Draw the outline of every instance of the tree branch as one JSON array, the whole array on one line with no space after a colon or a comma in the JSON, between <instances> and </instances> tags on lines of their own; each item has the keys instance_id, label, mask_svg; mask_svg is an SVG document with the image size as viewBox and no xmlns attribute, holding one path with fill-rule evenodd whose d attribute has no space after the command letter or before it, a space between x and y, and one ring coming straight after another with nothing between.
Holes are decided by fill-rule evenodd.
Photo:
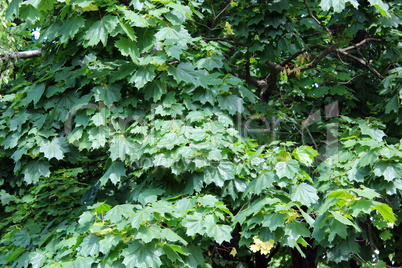
<instances>
[{"instance_id":1,"label":"tree branch","mask_svg":"<svg viewBox=\"0 0 402 268\"><path fill-rule=\"evenodd\" d=\"M307 0L304 0L304 5L306 6L308 14L313 18L318 25L324 29L325 29L329 36L329 39L333 38L332 37L330 30L324 25L312 14L308 5L306 1Z\"/></svg>"},{"instance_id":2,"label":"tree branch","mask_svg":"<svg viewBox=\"0 0 402 268\"><path fill-rule=\"evenodd\" d=\"M380 79L383 80L384 78L378 71L371 66L369 62L363 60L355 56L350 54L345 51L337 49L336 51L352 59L353 59L359 63L367 68L376 76Z\"/></svg>"},{"instance_id":3,"label":"tree branch","mask_svg":"<svg viewBox=\"0 0 402 268\"><path fill-rule=\"evenodd\" d=\"M319 62L329 54L337 50L337 45L335 44L328 47L317 56L314 59L314 60L307 64L306 65L306 66L300 69L300 73L301 72L311 69L316 68ZM287 75L290 77L294 77L296 73L296 70L294 69Z\"/></svg>"},{"instance_id":4,"label":"tree branch","mask_svg":"<svg viewBox=\"0 0 402 268\"><path fill-rule=\"evenodd\" d=\"M22 51L11 53L4 51L4 53L0 55L1 57L2 55L1 60L13 59L17 58L18 59L24 59L37 57L41 56L42 49L36 49L38 50Z\"/></svg>"},{"instance_id":5,"label":"tree branch","mask_svg":"<svg viewBox=\"0 0 402 268\"><path fill-rule=\"evenodd\" d=\"M358 47L362 45L367 42L372 41L380 42L383 40L376 38L367 38L362 41L358 43L353 45L346 48L340 49L338 50L341 51L345 52L347 51Z\"/></svg>"}]
</instances>

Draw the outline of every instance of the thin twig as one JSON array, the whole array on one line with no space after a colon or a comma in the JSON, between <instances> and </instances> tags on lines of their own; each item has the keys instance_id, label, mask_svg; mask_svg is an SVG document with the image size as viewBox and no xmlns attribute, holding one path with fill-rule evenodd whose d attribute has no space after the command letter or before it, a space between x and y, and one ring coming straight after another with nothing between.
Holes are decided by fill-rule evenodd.
<instances>
[{"instance_id":1,"label":"thin twig","mask_svg":"<svg viewBox=\"0 0 402 268\"><path fill-rule=\"evenodd\" d=\"M235 216L241 212L245 206L249 204L252 200L254 197L254 195L252 195L249 201L244 204L236 214Z\"/></svg>"},{"instance_id":2,"label":"thin twig","mask_svg":"<svg viewBox=\"0 0 402 268\"><path fill-rule=\"evenodd\" d=\"M339 50L335 50L338 52L352 59L353 59L369 69L372 73L380 79L383 80L384 78L380 73L369 64L369 62L367 62L355 56L350 54L345 51Z\"/></svg>"},{"instance_id":3,"label":"thin twig","mask_svg":"<svg viewBox=\"0 0 402 268\"><path fill-rule=\"evenodd\" d=\"M367 263L368 262L364 260L360 255L355 253L351 253L349 256L349 257L353 257L358 261L363 263Z\"/></svg>"},{"instance_id":4,"label":"thin twig","mask_svg":"<svg viewBox=\"0 0 402 268\"><path fill-rule=\"evenodd\" d=\"M319 26L326 30L329 36L329 39L333 38L332 37L330 30L315 17L311 12L306 0L304 0L304 5L306 6L308 14L314 19Z\"/></svg>"},{"instance_id":5,"label":"thin twig","mask_svg":"<svg viewBox=\"0 0 402 268\"><path fill-rule=\"evenodd\" d=\"M213 5L212 0L210 1L212 12L213 10L214 19L216 16L215 11Z\"/></svg>"},{"instance_id":6,"label":"thin twig","mask_svg":"<svg viewBox=\"0 0 402 268\"><path fill-rule=\"evenodd\" d=\"M379 259L378 250L378 249L375 244L373 240L371 226L371 221L369 217L368 218L367 226L368 228L368 234L369 238L370 246L372 253L373 254L375 255L375 259L374 259L373 263L377 263Z\"/></svg>"},{"instance_id":7,"label":"thin twig","mask_svg":"<svg viewBox=\"0 0 402 268\"><path fill-rule=\"evenodd\" d=\"M211 31L212 31L212 29L206 25L198 22L194 20L193 22L200 25L205 27Z\"/></svg>"},{"instance_id":8,"label":"thin twig","mask_svg":"<svg viewBox=\"0 0 402 268\"><path fill-rule=\"evenodd\" d=\"M353 77L349 80L346 82L339 82L337 83L341 85L350 84L351 81L360 76L364 75L364 73L361 73Z\"/></svg>"},{"instance_id":9,"label":"thin twig","mask_svg":"<svg viewBox=\"0 0 402 268\"><path fill-rule=\"evenodd\" d=\"M229 2L229 4L215 17L214 18L215 21L227 8L231 5L231 2Z\"/></svg>"}]
</instances>

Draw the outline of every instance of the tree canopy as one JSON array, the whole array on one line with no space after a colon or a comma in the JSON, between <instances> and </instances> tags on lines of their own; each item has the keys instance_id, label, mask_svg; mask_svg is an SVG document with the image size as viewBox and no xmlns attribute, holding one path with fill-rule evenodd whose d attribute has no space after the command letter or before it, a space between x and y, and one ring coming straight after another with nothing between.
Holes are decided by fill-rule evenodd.
<instances>
[{"instance_id":1,"label":"tree canopy","mask_svg":"<svg viewBox=\"0 0 402 268\"><path fill-rule=\"evenodd\" d=\"M129 1L105 0L0 0L0 202L0 267L355 267L402 267L401 193L402 189L402 5L400 1L366 0L327 0L311 1L289 0L133 0Z\"/></svg>"}]
</instances>

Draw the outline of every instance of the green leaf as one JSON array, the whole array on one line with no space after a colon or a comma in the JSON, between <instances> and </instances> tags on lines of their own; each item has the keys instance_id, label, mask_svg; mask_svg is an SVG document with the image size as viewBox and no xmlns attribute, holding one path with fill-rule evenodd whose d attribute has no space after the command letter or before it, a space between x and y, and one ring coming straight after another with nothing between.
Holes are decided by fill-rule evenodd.
<instances>
[{"instance_id":1,"label":"green leaf","mask_svg":"<svg viewBox=\"0 0 402 268\"><path fill-rule=\"evenodd\" d=\"M169 46L165 47L165 50L168 56L171 56L178 60L180 60L181 53L182 55L183 53L183 48L182 46L172 45L174 46Z\"/></svg>"},{"instance_id":2,"label":"green leaf","mask_svg":"<svg viewBox=\"0 0 402 268\"><path fill-rule=\"evenodd\" d=\"M50 166L48 162L42 161L30 161L24 168L22 172L24 175L24 181L28 184L34 183L34 184L38 183L40 177L49 177L50 175L50 169L49 171Z\"/></svg>"},{"instance_id":3,"label":"green leaf","mask_svg":"<svg viewBox=\"0 0 402 268\"><path fill-rule=\"evenodd\" d=\"M179 44L186 48L186 43L190 43L192 38L186 29L181 25L173 25L175 26L162 28L155 34L156 40L162 42L167 45L174 45Z\"/></svg>"},{"instance_id":4,"label":"green leaf","mask_svg":"<svg viewBox=\"0 0 402 268\"><path fill-rule=\"evenodd\" d=\"M134 213L133 208L134 210L135 206L131 204L122 204L124 205L119 205L115 206L108 211L105 215L104 218L105 221L109 221L114 224L116 224L120 223L123 219L123 218L127 219L131 217Z\"/></svg>"},{"instance_id":5,"label":"green leaf","mask_svg":"<svg viewBox=\"0 0 402 268\"><path fill-rule=\"evenodd\" d=\"M263 174L259 175L256 179L252 180L250 184L247 187L243 194L244 198L248 193L252 193L258 195L262 193L265 190L273 186L273 182L274 182L276 177L274 173L272 172L264 172Z\"/></svg>"},{"instance_id":6,"label":"green leaf","mask_svg":"<svg viewBox=\"0 0 402 268\"><path fill-rule=\"evenodd\" d=\"M228 114L234 115L237 113L241 114L242 113L244 112L244 105L243 107L244 102L243 99L242 99L237 96L232 94L233 95L219 95L218 98L217 97L220 107L228 111L230 113Z\"/></svg>"},{"instance_id":7,"label":"green leaf","mask_svg":"<svg viewBox=\"0 0 402 268\"><path fill-rule=\"evenodd\" d=\"M134 42L135 40L136 42L136 36L134 31L130 25L126 23L124 23L120 20L119 19L119 23L121 27L126 34L129 39Z\"/></svg>"},{"instance_id":8,"label":"green leaf","mask_svg":"<svg viewBox=\"0 0 402 268\"><path fill-rule=\"evenodd\" d=\"M198 69L199 68L204 68L210 71L216 68L219 69L223 67L222 57L215 54L208 58L203 58L198 61L196 65Z\"/></svg>"},{"instance_id":9,"label":"green leaf","mask_svg":"<svg viewBox=\"0 0 402 268\"><path fill-rule=\"evenodd\" d=\"M28 105L29 103L33 101L35 107L38 102L43 94L45 90L45 84L43 83L39 84L35 84L29 87L27 91L27 95L24 100L23 103L24 106Z\"/></svg>"},{"instance_id":10,"label":"green leaf","mask_svg":"<svg viewBox=\"0 0 402 268\"><path fill-rule=\"evenodd\" d=\"M24 229L19 231L14 235L14 239L12 242L15 246L20 247L26 247L30 245L31 243L31 236L28 232L27 229Z\"/></svg>"},{"instance_id":11,"label":"green leaf","mask_svg":"<svg viewBox=\"0 0 402 268\"><path fill-rule=\"evenodd\" d=\"M144 206L149 203L155 202L158 198L158 196L163 194L165 192L161 189L155 188L149 188L142 191L141 192L138 196L137 200Z\"/></svg>"},{"instance_id":12,"label":"green leaf","mask_svg":"<svg viewBox=\"0 0 402 268\"><path fill-rule=\"evenodd\" d=\"M291 179L299 172L300 168L300 167L297 161L292 159L286 162L278 162L275 166L275 171L279 178L286 177L290 179Z\"/></svg>"},{"instance_id":13,"label":"green leaf","mask_svg":"<svg viewBox=\"0 0 402 268\"><path fill-rule=\"evenodd\" d=\"M114 16L110 14L107 15L102 18L102 22L103 22L105 27L109 34L112 34L117 25L118 25L119 21L117 16Z\"/></svg>"},{"instance_id":14,"label":"green leaf","mask_svg":"<svg viewBox=\"0 0 402 268\"><path fill-rule=\"evenodd\" d=\"M369 173L367 169L365 168L359 168L355 167L359 164L357 162L353 162L352 165L351 169L347 172L348 177L350 181L363 182L364 182L365 178Z\"/></svg>"},{"instance_id":15,"label":"green leaf","mask_svg":"<svg viewBox=\"0 0 402 268\"><path fill-rule=\"evenodd\" d=\"M68 19L61 28L60 35L61 35L60 40L61 43L66 43L69 39L73 39L75 35L79 32L80 28L83 28L85 25L85 19L81 16L75 16L73 17Z\"/></svg>"},{"instance_id":16,"label":"green leaf","mask_svg":"<svg viewBox=\"0 0 402 268\"><path fill-rule=\"evenodd\" d=\"M97 235L91 233L83 239L82 243L80 245L79 253L85 257L89 256L96 257L98 256L100 247L99 240Z\"/></svg>"},{"instance_id":17,"label":"green leaf","mask_svg":"<svg viewBox=\"0 0 402 268\"><path fill-rule=\"evenodd\" d=\"M352 226L357 230L355 231L361 232L361 231L360 227L344 216L339 213L334 211L330 211L330 212L334 217L335 219L343 224L347 225Z\"/></svg>"},{"instance_id":18,"label":"green leaf","mask_svg":"<svg viewBox=\"0 0 402 268\"><path fill-rule=\"evenodd\" d=\"M386 16L390 17L390 14L388 13L389 5L385 3L381 0L369 0L369 3L376 8L381 10L380 11L381 15L385 17Z\"/></svg>"},{"instance_id":19,"label":"green leaf","mask_svg":"<svg viewBox=\"0 0 402 268\"><path fill-rule=\"evenodd\" d=\"M397 113L399 109L398 97L395 95L388 101L385 107L385 113L388 114L392 112L390 111L395 111L393 112Z\"/></svg>"},{"instance_id":20,"label":"green leaf","mask_svg":"<svg viewBox=\"0 0 402 268\"><path fill-rule=\"evenodd\" d=\"M356 200L351 207L352 211L353 209L353 214L357 215L361 212L368 214L372 211L372 207L373 205L371 200L363 199L359 199L361 200Z\"/></svg>"},{"instance_id":21,"label":"green leaf","mask_svg":"<svg viewBox=\"0 0 402 268\"><path fill-rule=\"evenodd\" d=\"M300 204L310 207L312 203L313 204L317 202L319 198L317 194L317 190L312 186L306 183L299 183L301 184L292 187L291 193L291 197L292 201L296 201L302 203Z\"/></svg>"},{"instance_id":22,"label":"green leaf","mask_svg":"<svg viewBox=\"0 0 402 268\"><path fill-rule=\"evenodd\" d=\"M396 219L396 218L391 208L386 204L382 203L383 204L377 205L375 206L375 210L376 208L379 213L380 213L384 220L391 223L395 223Z\"/></svg>"},{"instance_id":23,"label":"green leaf","mask_svg":"<svg viewBox=\"0 0 402 268\"><path fill-rule=\"evenodd\" d=\"M357 0L321 0L320 7L325 11L327 11L332 8L334 9L334 11L338 13L343 11L345 9L345 5L347 2L351 3L357 10L357 8L359 4Z\"/></svg>"},{"instance_id":24,"label":"green leaf","mask_svg":"<svg viewBox=\"0 0 402 268\"><path fill-rule=\"evenodd\" d=\"M12 17L11 16L15 14L16 17L20 16L19 15L19 7L23 1L24 0L12 0L8 6L6 11L5 14L5 19L8 20Z\"/></svg>"},{"instance_id":25,"label":"green leaf","mask_svg":"<svg viewBox=\"0 0 402 268\"><path fill-rule=\"evenodd\" d=\"M166 6L170 7L173 10L182 14L188 18L189 19L191 19L192 12L190 7L186 5L182 5L177 3L171 2L169 2Z\"/></svg>"},{"instance_id":26,"label":"green leaf","mask_svg":"<svg viewBox=\"0 0 402 268\"><path fill-rule=\"evenodd\" d=\"M172 245L166 244L164 245L163 246L163 250L170 261L174 262L179 261L180 261L181 263L182 259L178 254L172 247Z\"/></svg>"},{"instance_id":27,"label":"green leaf","mask_svg":"<svg viewBox=\"0 0 402 268\"><path fill-rule=\"evenodd\" d=\"M402 164L400 163L391 162L387 161L380 161L375 164L374 169L374 174L379 177L383 176L384 177L386 181L391 181L395 179L395 178L399 179L402 178L401 176L402 172Z\"/></svg>"},{"instance_id":28,"label":"green leaf","mask_svg":"<svg viewBox=\"0 0 402 268\"><path fill-rule=\"evenodd\" d=\"M183 81L186 83L194 83L197 79L197 73L195 70L193 65L189 62L184 62L186 63L180 63L176 68L172 67L169 68L168 71L169 74L172 75L177 82L181 82Z\"/></svg>"},{"instance_id":29,"label":"green leaf","mask_svg":"<svg viewBox=\"0 0 402 268\"><path fill-rule=\"evenodd\" d=\"M123 11L124 17L124 18L130 21L130 25L136 27L146 27L149 25L148 22L147 18L140 15L132 11L126 10Z\"/></svg>"},{"instance_id":30,"label":"green leaf","mask_svg":"<svg viewBox=\"0 0 402 268\"><path fill-rule=\"evenodd\" d=\"M153 65L149 65L145 67L142 67L142 66L137 69L134 74L130 79L129 81L130 83L134 83L136 88L140 89L144 87L144 85L151 81L155 78L155 74L154 72L156 68L157 67ZM154 85L151 86L154 87Z\"/></svg>"},{"instance_id":31,"label":"green leaf","mask_svg":"<svg viewBox=\"0 0 402 268\"><path fill-rule=\"evenodd\" d=\"M121 237L117 235L111 234L107 234L103 239L99 241L99 249L106 257L110 253L111 249L115 248L120 241L122 241Z\"/></svg>"},{"instance_id":32,"label":"green leaf","mask_svg":"<svg viewBox=\"0 0 402 268\"><path fill-rule=\"evenodd\" d=\"M103 111L96 113L92 116L91 120L96 127L103 126L107 125L106 124L106 115L104 111L104 109L102 109Z\"/></svg>"},{"instance_id":33,"label":"green leaf","mask_svg":"<svg viewBox=\"0 0 402 268\"><path fill-rule=\"evenodd\" d=\"M214 238L215 241L219 244L220 244L225 241L229 242L232 238L231 234L232 230L231 226L219 224L214 223L212 224L208 224L206 227L208 236Z\"/></svg>"},{"instance_id":34,"label":"green leaf","mask_svg":"<svg viewBox=\"0 0 402 268\"><path fill-rule=\"evenodd\" d=\"M375 191L375 190L367 188L364 187L363 190L359 189L353 189L353 191L357 193L360 196L365 197L371 200L376 199L374 198L379 198L382 196Z\"/></svg>"},{"instance_id":35,"label":"green leaf","mask_svg":"<svg viewBox=\"0 0 402 268\"><path fill-rule=\"evenodd\" d=\"M149 100L152 98L155 103L160 100L164 93L165 95L166 91L166 90L162 83L159 81L154 81L153 83L149 83L145 86L144 90L145 92L145 100Z\"/></svg>"},{"instance_id":36,"label":"green leaf","mask_svg":"<svg viewBox=\"0 0 402 268\"><path fill-rule=\"evenodd\" d=\"M94 259L91 257L83 257L79 256L74 259L73 267L76 268L85 268L92 267L90 266L94 263Z\"/></svg>"},{"instance_id":37,"label":"green leaf","mask_svg":"<svg viewBox=\"0 0 402 268\"><path fill-rule=\"evenodd\" d=\"M165 239L172 242L179 242L187 246L188 242L181 237L182 236L177 235L174 231L169 228L163 228L160 235L161 237L161 239Z\"/></svg>"},{"instance_id":38,"label":"green leaf","mask_svg":"<svg viewBox=\"0 0 402 268\"><path fill-rule=\"evenodd\" d=\"M35 7L30 4L25 4L27 5L21 5L20 8L20 19L21 19L27 22L29 26L30 25L35 24L35 22L41 18L41 14L40 13Z\"/></svg>"},{"instance_id":39,"label":"green leaf","mask_svg":"<svg viewBox=\"0 0 402 268\"><path fill-rule=\"evenodd\" d=\"M103 101L107 107L111 105L121 99L121 95L120 91L121 87L119 85L111 84L107 86L98 86L93 88L95 99L97 101Z\"/></svg>"},{"instance_id":40,"label":"green leaf","mask_svg":"<svg viewBox=\"0 0 402 268\"><path fill-rule=\"evenodd\" d=\"M188 236L192 236L198 233L199 234L203 235L205 232L204 224L203 222L203 218L202 214L198 213L194 213L193 215L186 215L182 222L182 226L186 228L186 233Z\"/></svg>"},{"instance_id":41,"label":"green leaf","mask_svg":"<svg viewBox=\"0 0 402 268\"><path fill-rule=\"evenodd\" d=\"M277 213L270 213L272 214L265 215L262 223L262 227L267 227L273 232L279 227L284 227L285 223L285 219L286 215L285 214Z\"/></svg>"},{"instance_id":42,"label":"green leaf","mask_svg":"<svg viewBox=\"0 0 402 268\"><path fill-rule=\"evenodd\" d=\"M373 166L377 161L380 155L379 151L377 150L371 150L367 152L363 152L359 154L359 159L360 157L358 164L360 167Z\"/></svg>"},{"instance_id":43,"label":"green leaf","mask_svg":"<svg viewBox=\"0 0 402 268\"><path fill-rule=\"evenodd\" d=\"M136 44L136 42L123 37L122 38L121 36L119 40L115 42L115 45L119 50L123 56L130 56L133 63L138 64L139 61L138 60L140 56L139 50Z\"/></svg>"},{"instance_id":44,"label":"green leaf","mask_svg":"<svg viewBox=\"0 0 402 268\"><path fill-rule=\"evenodd\" d=\"M110 180L115 186L119 181L120 183L121 178L125 176L126 174L126 170L123 163L119 161L116 161L112 163L104 175L100 178L101 184L101 186L105 185L107 181L108 180Z\"/></svg>"},{"instance_id":45,"label":"green leaf","mask_svg":"<svg viewBox=\"0 0 402 268\"><path fill-rule=\"evenodd\" d=\"M19 256L25 252L26 252L26 248L18 247L15 249L9 254L8 255L6 260L10 262L12 262L16 260ZM26 261L27 265L25 266L28 266L30 262Z\"/></svg>"},{"instance_id":46,"label":"green leaf","mask_svg":"<svg viewBox=\"0 0 402 268\"><path fill-rule=\"evenodd\" d=\"M296 246L297 242L297 240L301 237L308 237L310 236L310 232L302 223L295 221L292 222L286 225L285 233L288 237L288 245L292 247Z\"/></svg>"},{"instance_id":47,"label":"green leaf","mask_svg":"<svg viewBox=\"0 0 402 268\"><path fill-rule=\"evenodd\" d=\"M200 192L203 186L204 178L202 175L198 174L194 174L194 175L187 179L187 183L185 188L183 193L191 195L195 192Z\"/></svg>"},{"instance_id":48,"label":"green leaf","mask_svg":"<svg viewBox=\"0 0 402 268\"><path fill-rule=\"evenodd\" d=\"M384 136L386 136L386 134L381 130L376 127L372 126L367 125L369 124L364 123L360 123L359 126L363 135L367 135L379 142L381 142Z\"/></svg>"},{"instance_id":49,"label":"green leaf","mask_svg":"<svg viewBox=\"0 0 402 268\"><path fill-rule=\"evenodd\" d=\"M385 241L391 239L393 236L391 232L389 231L391 230L387 230L383 231L382 233L380 233L379 237L383 240Z\"/></svg>"},{"instance_id":50,"label":"green leaf","mask_svg":"<svg viewBox=\"0 0 402 268\"><path fill-rule=\"evenodd\" d=\"M244 86L240 86L238 90L242 97L247 99L252 103L256 103L256 102L258 98L254 93L245 87Z\"/></svg>"},{"instance_id":51,"label":"green leaf","mask_svg":"<svg viewBox=\"0 0 402 268\"><path fill-rule=\"evenodd\" d=\"M145 243L149 243L150 242L154 239L159 239L161 236L161 229L160 227L156 225L152 225L148 226L141 225L138 230L137 236L136 237L141 240Z\"/></svg>"},{"instance_id":52,"label":"green leaf","mask_svg":"<svg viewBox=\"0 0 402 268\"><path fill-rule=\"evenodd\" d=\"M161 267L162 263L159 257L163 254L159 248L156 243L141 244L140 242L134 240L128 246L121 254L124 258L123 263L128 267Z\"/></svg>"},{"instance_id":53,"label":"green leaf","mask_svg":"<svg viewBox=\"0 0 402 268\"><path fill-rule=\"evenodd\" d=\"M302 147L297 147L292 153L292 155L304 165L307 166L311 166L311 165L314 161L315 156L319 155L317 154L319 153L310 146L300 146Z\"/></svg>"},{"instance_id":54,"label":"green leaf","mask_svg":"<svg viewBox=\"0 0 402 268\"><path fill-rule=\"evenodd\" d=\"M50 159L55 158L58 160L62 160L64 157L64 153L68 152L69 151L68 146L66 142L64 137L60 137L56 138L56 137L51 140L53 141L48 141L44 140L41 145L39 151L43 153L46 158L50 160Z\"/></svg>"},{"instance_id":55,"label":"green leaf","mask_svg":"<svg viewBox=\"0 0 402 268\"><path fill-rule=\"evenodd\" d=\"M38 268L43 267L43 265L47 259L46 255L42 252L37 251L35 252L31 252L29 255L31 265L32 263L32 268Z\"/></svg>"},{"instance_id":56,"label":"green leaf","mask_svg":"<svg viewBox=\"0 0 402 268\"><path fill-rule=\"evenodd\" d=\"M340 236L342 239L346 239L348 234L347 229L347 225L344 224L336 220L335 222L334 220L330 226L330 228L331 232L330 232L328 240L330 242L332 242L336 235Z\"/></svg>"},{"instance_id":57,"label":"green leaf","mask_svg":"<svg viewBox=\"0 0 402 268\"><path fill-rule=\"evenodd\" d=\"M101 41L105 47L107 43L107 39L108 35L104 24L102 20L99 20L92 24L90 28L88 29L84 39L88 41L85 45L86 47L90 46L94 46L98 44Z\"/></svg>"},{"instance_id":58,"label":"green leaf","mask_svg":"<svg viewBox=\"0 0 402 268\"><path fill-rule=\"evenodd\" d=\"M222 161L217 168L213 167L211 167L205 170L204 177L204 181L208 184L212 183L212 182L216 184L217 186L222 187L224 183L224 181L234 179L235 171L233 163L232 163L228 161Z\"/></svg>"},{"instance_id":59,"label":"green leaf","mask_svg":"<svg viewBox=\"0 0 402 268\"><path fill-rule=\"evenodd\" d=\"M138 229L143 222L149 221L152 217L153 210L149 207L146 207L142 209L137 211L129 218L129 222L130 222L133 228Z\"/></svg>"}]
</instances>

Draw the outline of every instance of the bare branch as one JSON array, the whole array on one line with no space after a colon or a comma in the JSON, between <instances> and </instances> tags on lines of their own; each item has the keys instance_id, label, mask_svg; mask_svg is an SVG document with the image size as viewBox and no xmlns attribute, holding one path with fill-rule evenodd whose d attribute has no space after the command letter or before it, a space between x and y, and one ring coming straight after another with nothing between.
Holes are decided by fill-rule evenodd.
<instances>
[{"instance_id":1,"label":"bare branch","mask_svg":"<svg viewBox=\"0 0 402 268\"><path fill-rule=\"evenodd\" d=\"M367 38L362 41L358 43L353 45L346 48L340 49L338 50L341 51L345 52L347 51L358 47L362 45L367 42L373 41L377 42L381 42L383 40L376 38Z\"/></svg>"},{"instance_id":2,"label":"bare branch","mask_svg":"<svg viewBox=\"0 0 402 268\"><path fill-rule=\"evenodd\" d=\"M16 52L14 53L10 53L5 51L1 58L2 60L11 59L16 59L14 58L20 59L24 59L37 57L41 56L42 49L38 49L37 50L23 51Z\"/></svg>"},{"instance_id":3,"label":"bare branch","mask_svg":"<svg viewBox=\"0 0 402 268\"><path fill-rule=\"evenodd\" d=\"M227 3L227 6L221 11L220 12L215 18L214 16L214 20L215 20L228 8L231 4L231 3L230 1L228 5Z\"/></svg>"},{"instance_id":4,"label":"bare branch","mask_svg":"<svg viewBox=\"0 0 402 268\"><path fill-rule=\"evenodd\" d=\"M352 59L353 59L359 63L364 66L376 76L380 79L383 80L384 78L378 71L371 66L369 62L363 60L355 56L350 54L345 51L337 49L336 51Z\"/></svg>"}]
</instances>

